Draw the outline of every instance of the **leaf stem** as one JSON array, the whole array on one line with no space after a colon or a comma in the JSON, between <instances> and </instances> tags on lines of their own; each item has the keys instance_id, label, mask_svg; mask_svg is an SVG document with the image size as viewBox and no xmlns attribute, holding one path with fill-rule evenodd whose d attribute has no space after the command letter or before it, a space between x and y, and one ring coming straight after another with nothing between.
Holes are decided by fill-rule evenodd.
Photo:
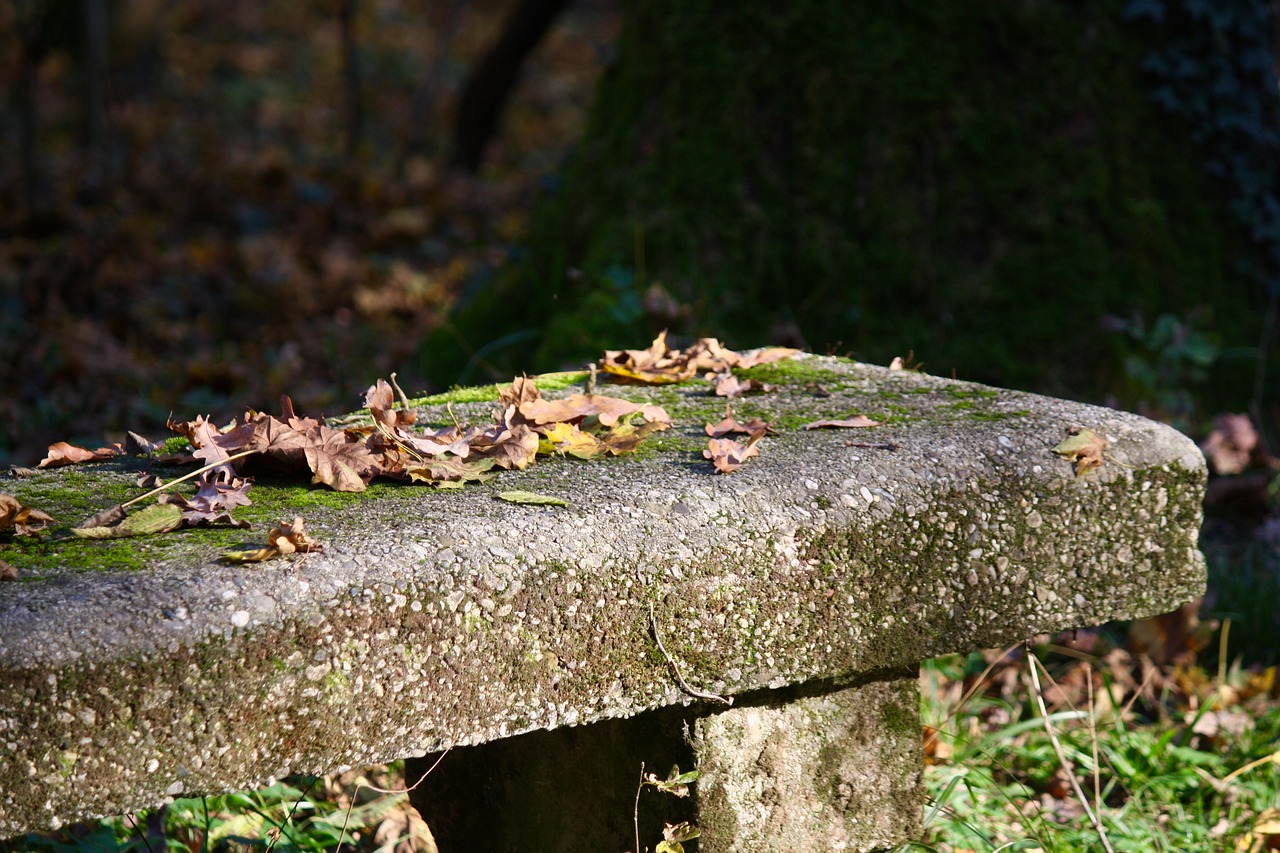
<instances>
[{"instance_id":1,"label":"leaf stem","mask_svg":"<svg viewBox=\"0 0 1280 853\"><path fill-rule=\"evenodd\" d=\"M173 486L228 463L258 452L258 449L251 449L208 464L160 486L142 495L121 504L121 510L168 490Z\"/></svg>"}]
</instances>

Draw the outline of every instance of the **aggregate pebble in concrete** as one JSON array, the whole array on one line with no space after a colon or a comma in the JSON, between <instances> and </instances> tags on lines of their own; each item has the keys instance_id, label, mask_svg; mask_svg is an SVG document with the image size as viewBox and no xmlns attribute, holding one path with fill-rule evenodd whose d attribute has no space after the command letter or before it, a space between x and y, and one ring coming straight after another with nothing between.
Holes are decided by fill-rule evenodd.
<instances>
[{"instance_id":1,"label":"aggregate pebble in concrete","mask_svg":"<svg viewBox=\"0 0 1280 853\"><path fill-rule=\"evenodd\" d=\"M662 389L604 388L607 393L663 403L677 423L636 458L586 463L555 459L449 495L409 486L350 510L313 512L307 528L329 548L304 560L242 567L219 564L216 549L189 548L134 571L88 572L73 564L0 591L0 836L150 806L178 796L235 789L289 773L328 771L692 701L654 641L650 618L684 678L695 689L725 694L907 666L937 654L1001 645L1036 633L1167 612L1203 593L1204 565L1196 546L1205 473L1196 445L1172 429L1127 413L811 356L799 364L813 376L734 405L744 419L758 412L793 426L759 444L760 456L732 475L716 475L697 451L724 403L707 398L704 384ZM1080 479L1049 450L1072 424L1087 426L1111 439L1108 464ZM799 431L799 421L859 413L891 418L876 429ZM493 500L509 488L567 498L570 508L524 507ZM125 475L108 464L87 469L104 484ZM488 406L454 407L459 416L482 417ZM896 451L852 446L848 442L895 443ZM37 480L3 484L18 497Z\"/></svg>"}]
</instances>

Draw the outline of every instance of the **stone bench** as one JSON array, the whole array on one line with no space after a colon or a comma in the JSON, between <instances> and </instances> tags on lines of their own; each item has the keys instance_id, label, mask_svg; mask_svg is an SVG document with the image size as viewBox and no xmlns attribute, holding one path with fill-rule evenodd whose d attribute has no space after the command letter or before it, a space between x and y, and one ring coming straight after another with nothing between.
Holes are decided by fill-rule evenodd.
<instances>
[{"instance_id":1,"label":"stone bench","mask_svg":"<svg viewBox=\"0 0 1280 853\"><path fill-rule=\"evenodd\" d=\"M1196 546L1205 471L1198 448L1168 427L1124 412L810 355L757 369L777 390L734 402L736 416L763 415L779 430L740 471L719 476L699 453L725 405L700 381L669 387L603 386L602 393L662 404L676 423L630 456L591 462L555 458L452 493L393 483L351 496L260 479L242 512L258 529L300 513L327 550L297 560L236 567L216 561L221 550L254 537L244 531L194 531L136 540L11 544L0 555L24 572L0 593L0 837L155 805L168 798L240 788L290 773L315 773L407 757L410 780L448 753L413 796L445 853L461 850L620 851L634 847L633 807L641 764L663 777L672 764L702 771L689 800L646 794L640 803L641 845L653 847L665 820L696 820L702 851L867 850L905 840L918 830L922 799L917 667L930 656L1006 644L1035 634L1170 611L1203 593L1204 567ZM134 494L138 463L125 460L40 473L0 484L3 490L67 523ZM1112 441L1103 467L1080 477L1050 450L1073 424L1088 427ZM857 413L886 421L875 429L802 431L801 423ZM567 509L514 505L493 499L507 488L566 498ZM455 417L484 420L493 406L483 401L451 405ZM442 404L427 407L427 420L449 422Z\"/></svg>"}]
</instances>

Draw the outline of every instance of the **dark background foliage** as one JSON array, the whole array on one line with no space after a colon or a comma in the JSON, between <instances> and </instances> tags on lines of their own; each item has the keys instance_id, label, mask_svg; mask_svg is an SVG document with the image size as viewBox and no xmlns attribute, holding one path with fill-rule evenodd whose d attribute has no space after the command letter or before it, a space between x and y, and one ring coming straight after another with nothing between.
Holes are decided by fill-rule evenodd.
<instances>
[{"instance_id":1,"label":"dark background foliage","mask_svg":"<svg viewBox=\"0 0 1280 853\"><path fill-rule=\"evenodd\" d=\"M0 457L30 464L49 440L158 430L169 412L227 417L290 392L304 411L333 413L354 406L363 387L393 369L415 390L581 363L606 346L640 346L664 326L678 337L717 334L737 346L790 342L879 362L913 351L929 371L1139 408L1196 431L1214 411L1249 407L1272 430L1267 372L1280 236L1276 181L1275 25L1261 0L1108 0L901 7L810 0L791 4L583 0L311 0L301 3L20 0L0 10L5 105L0 167Z\"/></svg>"}]
</instances>

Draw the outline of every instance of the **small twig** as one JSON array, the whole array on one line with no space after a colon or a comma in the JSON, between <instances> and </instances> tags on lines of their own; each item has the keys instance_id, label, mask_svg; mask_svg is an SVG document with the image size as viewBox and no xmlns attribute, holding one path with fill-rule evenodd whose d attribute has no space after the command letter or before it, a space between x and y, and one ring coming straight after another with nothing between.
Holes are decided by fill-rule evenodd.
<instances>
[{"instance_id":1,"label":"small twig","mask_svg":"<svg viewBox=\"0 0 1280 853\"><path fill-rule=\"evenodd\" d=\"M1098 815L1091 806L1080 785L1073 768L1053 728L1043 696L1043 692L1037 672L1037 666L1042 666L1028 645L1026 650L1028 657L1028 671L1032 681L1034 697L1041 715L1044 726L1062 768L1069 780L1086 814L1099 836L1100 842L1107 853L1115 853Z\"/></svg>"},{"instance_id":2,"label":"small twig","mask_svg":"<svg viewBox=\"0 0 1280 853\"><path fill-rule=\"evenodd\" d=\"M125 814L126 819L130 822L134 831L142 841L149 853L154 853L145 834L142 830L138 822L134 813L129 812Z\"/></svg>"},{"instance_id":3,"label":"small twig","mask_svg":"<svg viewBox=\"0 0 1280 853\"><path fill-rule=\"evenodd\" d=\"M893 451L900 449L901 445L893 442L873 443L847 441L845 444L846 447L853 447L871 449L879 449Z\"/></svg>"},{"instance_id":4,"label":"small twig","mask_svg":"<svg viewBox=\"0 0 1280 853\"><path fill-rule=\"evenodd\" d=\"M640 775L640 782L637 788L635 799L634 812L633 817L635 833L635 853L640 853L640 845L638 823L638 810L640 795L644 785L645 773L644 775L645 765L642 760Z\"/></svg>"},{"instance_id":5,"label":"small twig","mask_svg":"<svg viewBox=\"0 0 1280 853\"><path fill-rule=\"evenodd\" d=\"M1093 764L1094 809L1101 814L1102 806L1100 776L1100 765L1097 732L1095 714L1095 703L1092 682L1092 669L1091 664L1086 663L1086 678L1087 696L1089 704L1088 715L1088 721Z\"/></svg>"},{"instance_id":6,"label":"small twig","mask_svg":"<svg viewBox=\"0 0 1280 853\"><path fill-rule=\"evenodd\" d=\"M415 789L432 773L447 754L451 751L452 747L447 747L436 760L413 785L402 789L385 789L363 782L357 784L352 796L351 801L344 815L344 821L340 833L338 844L333 853L339 853L343 845L351 812L360 789L367 788L376 792L386 794L394 794L409 793Z\"/></svg>"},{"instance_id":7,"label":"small twig","mask_svg":"<svg viewBox=\"0 0 1280 853\"><path fill-rule=\"evenodd\" d=\"M1236 778L1259 767L1269 764L1280 764L1280 750L1268 756L1251 762L1233 771L1221 780L1224 785L1230 782Z\"/></svg>"},{"instance_id":8,"label":"small twig","mask_svg":"<svg viewBox=\"0 0 1280 853\"><path fill-rule=\"evenodd\" d=\"M287 825L292 819L298 807L316 782L317 777L312 777L310 781L286 816L281 826L276 829L276 833L269 843L267 849L268 853L273 850L279 840L283 825Z\"/></svg>"},{"instance_id":9,"label":"small twig","mask_svg":"<svg viewBox=\"0 0 1280 853\"><path fill-rule=\"evenodd\" d=\"M210 823L207 805L207 796L202 794L201 799L204 818L204 832L201 838L200 845L198 849L198 853L205 853L207 847L207 843L210 832Z\"/></svg>"},{"instance_id":10,"label":"small twig","mask_svg":"<svg viewBox=\"0 0 1280 853\"><path fill-rule=\"evenodd\" d=\"M667 651L663 645L657 625L653 602L651 600L649 604L652 632L659 649L670 664L681 686L686 692L695 697L722 703L727 706L732 705L732 697L727 698L720 695L699 690L691 686L684 678L675 660Z\"/></svg>"},{"instance_id":11,"label":"small twig","mask_svg":"<svg viewBox=\"0 0 1280 853\"><path fill-rule=\"evenodd\" d=\"M588 365L590 374L586 384L585 392L588 396L596 394L597 385L597 365L593 362Z\"/></svg>"},{"instance_id":12,"label":"small twig","mask_svg":"<svg viewBox=\"0 0 1280 853\"><path fill-rule=\"evenodd\" d=\"M132 505L168 490L173 486L228 463L253 454L259 452L257 449L251 449L208 464L196 470L168 482L142 495L120 504L122 510Z\"/></svg>"},{"instance_id":13,"label":"small twig","mask_svg":"<svg viewBox=\"0 0 1280 853\"><path fill-rule=\"evenodd\" d=\"M405 393L397 383L397 372L390 372L390 382L399 399L402 410L408 411L411 407L408 399Z\"/></svg>"}]
</instances>

